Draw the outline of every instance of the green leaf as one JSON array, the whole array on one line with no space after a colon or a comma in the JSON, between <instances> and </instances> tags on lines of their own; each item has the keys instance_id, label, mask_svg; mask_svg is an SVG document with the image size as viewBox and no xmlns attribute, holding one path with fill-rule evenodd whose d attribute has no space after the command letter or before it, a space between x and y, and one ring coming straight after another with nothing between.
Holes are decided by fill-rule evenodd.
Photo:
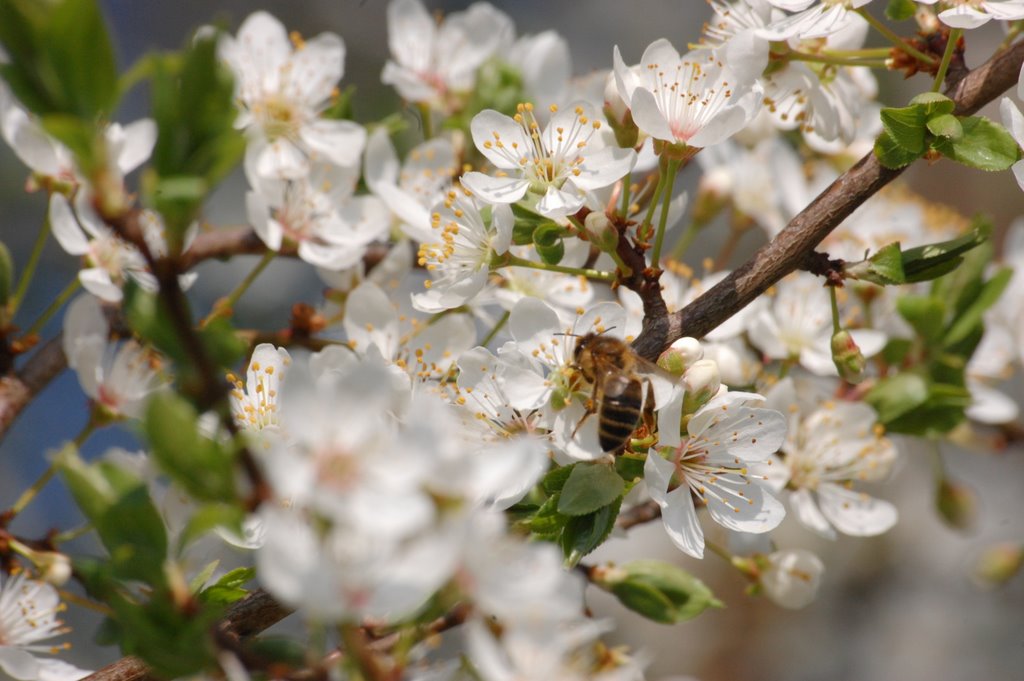
<instances>
[{"instance_id":1,"label":"green leaf","mask_svg":"<svg viewBox=\"0 0 1024 681\"><path fill-rule=\"evenodd\" d=\"M902 373L883 379L876 383L864 398L877 411L879 420L882 424L887 425L906 413L918 408L928 399L929 389L927 379L917 374L911 373Z\"/></svg>"},{"instance_id":2,"label":"green leaf","mask_svg":"<svg viewBox=\"0 0 1024 681\"><path fill-rule=\"evenodd\" d=\"M914 97L911 101L910 104L921 109L924 114L926 119L931 119L935 117L947 114L951 114L955 109L955 102L945 95L938 92L923 92Z\"/></svg>"},{"instance_id":3,"label":"green leaf","mask_svg":"<svg viewBox=\"0 0 1024 681\"><path fill-rule=\"evenodd\" d=\"M983 286L981 290L969 307L958 316L944 337L943 342L945 347L951 347L961 342L982 325L984 313L996 303L1008 285L1013 275L1013 268L1002 268L990 279Z\"/></svg>"},{"instance_id":4,"label":"green leaf","mask_svg":"<svg viewBox=\"0 0 1024 681\"><path fill-rule=\"evenodd\" d=\"M908 249L902 252L904 272L908 283L927 281L944 275L956 268L961 260L961 255L979 246L987 241L991 233L991 223L977 221L974 230L958 238Z\"/></svg>"},{"instance_id":5,"label":"green leaf","mask_svg":"<svg viewBox=\"0 0 1024 681\"><path fill-rule=\"evenodd\" d=\"M626 454L615 457L615 465L616 471L620 477L628 483L640 479L644 478L644 472L645 458Z\"/></svg>"},{"instance_id":6,"label":"green leaf","mask_svg":"<svg viewBox=\"0 0 1024 681\"><path fill-rule=\"evenodd\" d=\"M144 418L144 428L154 457L161 469L192 496L203 501L227 502L235 499L234 453L217 442L200 435L198 428L198 416L191 404L173 392L167 391L154 394L147 403Z\"/></svg>"},{"instance_id":7,"label":"green leaf","mask_svg":"<svg viewBox=\"0 0 1024 681\"><path fill-rule=\"evenodd\" d=\"M848 278L873 283L881 286L902 284L905 280L905 274L903 268L903 259L899 242L884 246L865 260L844 265L844 275Z\"/></svg>"},{"instance_id":8,"label":"green leaf","mask_svg":"<svg viewBox=\"0 0 1024 681\"><path fill-rule=\"evenodd\" d=\"M910 353L913 348L913 340L902 338L893 338L888 341L881 354L885 362L890 365L900 365Z\"/></svg>"},{"instance_id":9,"label":"green leaf","mask_svg":"<svg viewBox=\"0 0 1024 681\"><path fill-rule=\"evenodd\" d=\"M192 514L178 538L178 553L180 554L193 542L205 536L212 530L219 528L223 528L241 537L243 534L242 525L245 515L244 511L237 506L223 503L210 503L203 505Z\"/></svg>"},{"instance_id":10,"label":"green leaf","mask_svg":"<svg viewBox=\"0 0 1024 681\"><path fill-rule=\"evenodd\" d=\"M245 354L248 348L247 344L238 335L234 327L228 319L222 317L218 317L206 325L200 332L200 337L206 350L214 362L221 367L228 367L239 361Z\"/></svg>"},{"instance_id":11,"label":"green leaf","mask_svg":"<svg viewBox=\"0 0 1024 681\"><path fill-rule=\"evenodd\" d=\"M643 560L629 563L609 570L616 576L607 583L600 585L615 595L623 605L654 621L666 624L674 624L692 619L710 607L722 607L709 588L693 575L678 567L661 561Z\"/></svg>"},{"instance_id":12,"label":"green leaf","mask_svg":"<svg viewBox=\"0 0 1024 681\"><path fill-rule=\"evenodd\" d=\"M920 337L928 343L934 343L940 339L944 332L947 309L943 300L925 295L907 295L897 299L897 309L901 316L908 321Z\"/></svg>"},{"instance_id":13,"label":"green leaf","mask_svg":"<svg viewBox=\"0 0 1024 681\"><path fill-rule=\"evenodd\" d=\"M594 512L611 503L623 493L625 484L612 465L601 463L580 463L575 465L561 492L558 511L564 515L577 516Z\"/></svg>"},{"instance_id":14,"label":"green leaf","mask_svg":"<svg viewBox=\"0 0 1024 681\"><path fill-rule=\"evenodd\" d=\"M929 437L939 437L949 432L964 419L964 411L971 401L970 393L961 385L953 385L931 381L927 378L915 373L902 373L882 380L874 386L865 399L878 412L879 420L890 432Z\"/></svg>"},{"instance_id":15,"label":"green leaf","mask_svg":"<svg viewBox=\"0 0 1024 681\"><path fill-rule=\"evenodd\" d=\"M172 55L155 58L152 65L151 95L158 136L151 163L151 173L144 178L143 186L148 200L165 218L173 252L179 250L183 234L195 218L206 196L237 164L244 150L244 137L235 127L234 83L231 73L217 57L218 34L212 32L196 37L181 55Z\"/></svg>"},{"instance_id":16,"label":"green leaf","mask_svg":"<svg viewBox=\"0 0 1024 681\"><path fill-rule=\"evenodd\" d=\"M558 264L564 256L565 247L563 241L564 232L563 228L556 224L548 222L538 226L533 232L532 237L535 250L544 262L548 264Z\"/></svg>"},{"instance_id":17,"label":"green leaf","mask_svg":"<svg viewBox=\"0 0 1024 681\"><path fill-rule=\"evenodd\" d=\"M908 151L899 145L893 136L888 131L883 131L876 140L874 147L874 152L881 165L889 169L900 169L912 163L922 156L924 152L918 153Z\"/></svg>"},{"instance_id":18,"label":"green leaf","mask_svg":"<svg viewBox=\"0 0 1024 681\"><path fill-rule=\"evenodd\" d=\"M917 6L914 0L890 0L885 10L885 16L892 21L903 21L914 17L917 9Z\"/></svg>"},{"instance_id":19,"label":"green leaf","mask_svg":"<svg viewBox=\"0 0 1024 681\"><path fill-rule=\"evenodd\" d=\"M541 485L545 492L549 494L554 494L561 491L572 472L578 464L571 464L569 465L552 468L544 477L541 481Z\"/></svg>"},{"instance_id":20,"label":"green leaf","mask_svg":"<svg viewBox=\"0 0 1024 681\"><path fill-rule=\"evenodd\" d=\"M214 584L202 591L199 595L200 600L205 603L211 603L221 605L228 605L244 597L249 591L242 586L254 579L256 574L255 569L250 567L232 569Z\"/></svg>"},{"instance_id":21,"label":"green leaf","mask_svg":"<svg viewBox=\"0 0 1024 681\"><path fill-rule=\"evenodd\" d=\"M88 120L113 113L118 98L118 80L115 56L105 24L96 0L64 0L53 7L50 19L41 36L47 53L47 64L63 90L63 112Z\"/></svg>"},{"instance_id":22,"label":"green leaf","mask_svg":"<svg viewBox=\"0 0 1024 681\"><path fill-rule=\"evenodd\" d=\"M114 576L123 579L138 579L152 585L161 584L164 579L163 566L167 556L167 537L163 520L150 499L146 485L135 476L110 462L103 461L87 465L79 456L75 446L68 444L56 457L55 466L71 492L78 506L92 523L110 556Z\"/></svg>"},{"instance_id":23,"label":"green leaf","mask_svg":"<svg viewBox=\"0 0 1024 681\"><path fill-rule=\"evenodd\" d=\"M621 497L591 514L571 517L566 523L559 541L569 564L574 565L604 542L614 528L622 500Z\"/></svg>"},{"instance_id":24,"label":"green leaf","mask_svg":"<svg viewBox=\"0 0 1024 681\"><path fill-rule=\"evenodd\" d=\"M1020 149L1011 135L1003 126L982 117L971 116L960 119L963 135L957 139L940 138L934 143L934 148L945 156L959 163L978 169L988 171L1001 171L1009 168L1020 159Z\"/></svg>"},{"instance_id":25,"label":"green leaf","mask_svg":"<svg viewBox=\"0 0 1024 681\"><path fill-rule=\"evenodd\" d=\"M924 105L913 105L908 107L898 108L882 108L881 113L881 119L884 129L888 134L897 147L911 154L920 155L926 151L926 114Z\"/></svg>"},{"instance_id":26,"label":"green leaf","mask_svg":"<svg viewBox=\"0 0 1024 681\"><path fill-rule=\"evenodd\" d=\"M552 540L558 539L569 518L557 512L557 508L560 495L556 493L543 504L526 523L526 527L534 534L541 538Z\"/></svg>"},{"instance_id":27,"label":"green leaf","mask_svg":"<svg viewBox=\"0 0 1024 681\"><path fill-rule=\"evenodd\" d=\"M963 128L958 118L951 114L943 114L929 119L927 123L927 127L930 132L937 137L941 137L956 141L962 139L963 135Z\"/></svg>"}]
</instances>

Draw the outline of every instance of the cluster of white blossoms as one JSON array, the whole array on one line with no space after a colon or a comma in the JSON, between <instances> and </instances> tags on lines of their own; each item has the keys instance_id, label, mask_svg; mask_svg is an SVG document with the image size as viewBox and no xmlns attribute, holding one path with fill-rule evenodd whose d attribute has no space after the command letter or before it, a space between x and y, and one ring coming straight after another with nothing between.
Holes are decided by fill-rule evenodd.
<instances>
[{"instance_id":1,"label":"cluster of white blossoms","mask_svg":"<svg viewBox=\"0 0 1024 681\"><path fill-rule=\"evenodd\" d=\"M659 317L678 313L729 276L733 250L751 228L770 241L856 158L872 149L881 130L868 38L870 0L710 0L713 16L695 47L682 54L667 38L653 41L634 64L616 46L608 52L608 70L574 80L566 42L552 31L518 38L512 19L484 1L436 20L418 0L391 0L388 10L390 56L380 80L419 109L425 139L395 143L388 121L366 127L346 118L340 89L346 44L332 32L305 40L262 11L218 39L218 57L235 77L236 127L244 132L245 213L267 252L294 255L315 268L329 288L312 328L250 347L244 371L229 375L223 426L234 426L248 446L247 481L266 483L265 495L247 506L243 538L220 526L217 533L255 565L258 584L309 622L375 630L457 611L462 659L444 660L425 645L411 646L403 679L444 679L641 679L643 663L600 642L611 626L588 615L586 556L633 514L659 517L682 562L749 542L759 548L728 557L760 592L786 608L804 607L814 600L825 564L807 549L775 545L773 533L787 522L808 538L873 537L891 530L900 515L883 488L901 455L871 388L931 363L961 374L955 393L963 428L1012 422L1019 409L999 386L1024 360L1024 276L990 268L986 276L1007 278L1005 296L977 313L984 323L943 346L957 356L935 358L904 299L931 295L927 283L885 287L868 280L824 283L820 272L798 271L700 338L682 337L651 363L630 346ZM62 349L94 410L89 427L142 418L152 395L172 388L171 361L129 334L135 311L116 312L130 281L157 293L149 262L169 252L159 213L139 209L140 239L132 246L108 222L70 152L0 88L0 130L32 172L31 187L47 190L49 223L61 248L82 261L77 276L86 291L64 314ZM950 240L969 230L964 218L893 187L866 201L817 247L835 267L898 243L903 248ZM36 640L58 633L56 592L19 574L0 588L0 669L17 679L72 679L85 674L36 657ZM1024 0L919 1L919 21L962 31L992 20L1024 20ZM153 121L105 128L107 175L129 201L123 178L147 161L157 140ZM175 542L186 532L193 501L160 477L149 457L116 450L103 460L146 479ZM687 265L687 248L712 223L730 231L718 257ZM490 71L510 77L517 102L487 99L477 80ZM695 157L701 173L695 198L672 190L675 173ZM1024 266L1024 223L1010 230L1003 264ZM1001 110L1012 137L1024 146L1024 116L1008 97ZM210 412L199 419L202 441L229 441ZM954 310L930 326L952 327ZM1024 160L1012 168L1024 189ZM177 271L182 290L196 275ZM592 475L595 491L575 482Z\"/></svg>"}]
</instances>

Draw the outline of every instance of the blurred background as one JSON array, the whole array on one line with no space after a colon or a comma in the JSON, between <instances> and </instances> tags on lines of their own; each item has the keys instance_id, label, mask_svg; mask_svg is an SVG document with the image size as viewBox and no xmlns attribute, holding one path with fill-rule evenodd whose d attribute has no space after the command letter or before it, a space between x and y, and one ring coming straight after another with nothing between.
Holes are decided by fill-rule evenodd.
<instances>
[{"instance_id":1,"label":"blurred background","mask_svg":"<svg viewBox=\"0 0 1024 681\"><path fill-rule=\"evenodd\" d=\"M950 472L978 494L978 518L971 530L955 531L942 524L934 510L933 448L923 443L903 441L903 462L889 483L874 486L871 493L895 502L902 521L884 537L826 542L788 521L775 536L780 547L807 547L822 556L827 568L818 600L803 611L788 612L763 599L744 596L744 580L714 554L698 563L671 547L658 521L632 531L628 540L612 539L595 558L622 561L648 557L674 561L704 578L727 607L671 628L632 616L611 599L593 591L589 595L594 612L615 617L619 624L613 640L650 653L649 679L689 675L705 681L900 679L904 681L981 678L1024 679L1024 579L1019 577L998 591L980 589L969 578L974 559L991 542L1024 539L1024 453L1019 446L996 453L967 451L940 445ZM266 9L306 37L328 30L341 35L348 47L343 85L356 85L356 118L368 122L400 106L397 96L378 82L388 52L384 0L220 1L104 0L123 69L147 51L179 48L197 25L216 21L233 31L252 10ZM636 63L649 42L666 36L681 50L697 39L710 11L704 2L671 0L562 2L511 0L492 2L514 18L519 35L554 28L570 42L576 76L611 67L612 46L618 44L627 63ZM75 436L86 422L86 400L73 373L64 373L25 411L0 445L0 508L6 506L45 469L47 452ZM980 211L993 215L1000 230L1024 211L1024 199L1009 172L993 176L941 162L933 167L919 162L904 178L915 190L969 214ZM296 300L317 301L322 285L307 266L278 258L243 299L238 312L242 326L278 329L286 324L289 305ZM6 147L0 148L0 237L23 264L45 213L45 197L22 192L26 171ZM76 274L76 263L51 240L19 321L26 326ZM59 485L51 484L17 521L15 532L36 537L52 527L69 528L81 522ZM98 648L92 641L99 617L73 605L66 616L76 645L67 658L82 667L98 667L120 656L114 648ZM243 256L230 263L205 263L191 295L200 311L228 292L255 261ZM213 225L244 223L244 179L236 174L219 191L206 216ZM881 74L881 99L896 106L929 85L924 75L905 83L898 74ZM87 459L101 455L110 446L137 447L131 431L107 428L90 438L83 451ZM980 63L1002 37L997 27L969 34L968 65ZM137 88L126 101L120 118L125 123L146 115L145 88ZM700 248L715 254L722 236L706 231ZM464 8L464 4L427 1L429 8L446 11ZM59 314L45 328L44 340L60 330ZM696 168L685 173L683 185L694 187ZM759 245L752 233L743 244L750 251Z\"/></svg>"}]
</instances>

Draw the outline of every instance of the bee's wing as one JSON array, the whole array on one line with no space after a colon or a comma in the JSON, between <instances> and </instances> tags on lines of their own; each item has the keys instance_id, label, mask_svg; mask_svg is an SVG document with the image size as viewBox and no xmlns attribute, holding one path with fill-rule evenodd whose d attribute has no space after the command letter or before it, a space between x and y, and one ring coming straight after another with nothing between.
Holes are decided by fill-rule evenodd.
<instances>
[{"instance_id":1,"label":"bee's wing","mask_svg":"<svg viewBox=\"0 0 1024 681\"><path fill-rule=\"evenodd\" d=\"M654 393L655 405L666 405L671 399L674 392L681 389L680 379L655 364L637 355L636 360L636 370L650 380Z\"/></svg>"}]
</instances>

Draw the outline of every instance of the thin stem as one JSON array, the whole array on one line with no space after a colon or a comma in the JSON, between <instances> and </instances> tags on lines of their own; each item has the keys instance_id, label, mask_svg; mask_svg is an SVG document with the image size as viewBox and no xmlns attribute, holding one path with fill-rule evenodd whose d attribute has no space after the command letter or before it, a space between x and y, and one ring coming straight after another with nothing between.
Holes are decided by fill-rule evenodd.
<instances>
[{"instance_id":1,"label":"thin stem","mask_svg":"<svg viewBox=\"0 0 1024 681\"><path fill-rule=\"evenodd\" d=\"M27 489L20 496L14 503L9 512L11 516L17 516L38 494L53 477L56 472L56 464L51 462L37 480ZM80 448L97 427L99 423L94 411L89 420L82 430L74 440L75 446Z\"/></svg>"},{"instance_id":2,"label":"thin stem","mask_svg":"<svg viewBox=\"0 0 1024 681\"><path fill-rule=\"evenodd\" d=\"M499 319L480 343L480 346L487 347L490 342L493 341L502 328L506 325L510 317L510 311L505 311L503 315Z\"/></svg>"},{"instance_id":3,"label":"thin stem","mask_svg":"<svg viewBox=\"0 0 1024 681\"><path fill-rule=\"evenodd\" d=\"M622 183L620 211L623 218L627 218L629 214L630 188L631 175L627 174L621 181Z\"/></svg>"},{"instance_id":4,"label":"thin stem","mask_svg":"<svg viewBox=\"0 0 1024 681\"><path fill-rule=\"evenodd\" d=\"M88 533L94 529L93 525L91 523L87 523L75 528L69 529L52 536L51 540L54 545L58 545L65 542L73 540Z\"/></svg>"},{"instance_id":5,"label":"thin stem","mask_svg":"<svg viewBox=\"0 0 1024 681\"><path fill-rule=\"evenodd\" d=\"M826 54L843 57L887 57L891 52L891 48L887 47L878 47L874 48L868 48L845 50L835 50L827 49L823 51Z\"/></svg>"},{"instance_id":6,"label":"thin stem","mask_svg":"<svg viewBox=\"0 0 1024 681\"><path fill-rule=\"evenodd\" d=\"M417 108L419 112L423 130L424 138L428 140L433 138L433 124L430 106L425 103L420 103Z\"/></svg>"},{"instance_id":7,"label":"thin stem","mask_svg":"<svg viewBox=\"0 0 1024 681\"><path fill-rule=\"evenodd\" d=\"M513 266L524 267L546 271L582 276L592 279L611 282L616 280L616 276L614 273L585 268L570 267L566 266L530 261L511 254L506 254L502 264L509 266Z\"/></svg>"},{"instance_id":8,"label":"thin stem","mask_svg":"<svg viewBox=\"0 0 1024 681\"><path fill-rule=\"evenodd\" d=\"M60 310L67 301L80 287L80 280L76 276L32 324L25 333L26 338L39 334L46 322L56 313Z\"/></svg>"},{"instance_id":9,"label":"thin stem","mask_svg":"<svg viewBox=\"0 0 1024 681\"><path fill-rule=\"evenodd\" d=\"M854 57L846 57L836 56L830 53L822 54L814 54L798 52L789 52L786 56L790 60L827 64L839 66L864 66L874 68L887 68L886 59Z\"/></svg>"},{"instance_id":10,"label":"thin stem","mask_svg":"<svg viewBox=\"0 0 1024 681\"><path fill-rule=\"evenodd\" d=\"M47 215L44 221L24 269L19 279L17 287L8 307L8 319L13 319L23 300L36 269L50 232L50 222Z\"/></svg>"},{"instance_id":11,"label":"thin stem","mask_svg":"<svg viewBox=\"0 0 1024 681\"><path fill-rule=\"evenodd\" d=\"M653 195L651 196L649 205L643 221L637 228L637 234L640 239L644 239L647 229L651 226L653 217L654 211L658 204L666 183L666 174L660 174L658 182Z\"/></svg>"},{"instance_id":12,"label":"thin stem","mask_svg":"<svg viewBox=\"0 0 1024 681\"><path fill-rule=\"evenodd\" d=\"M866 9L861 9L857 11L871 26L892 43L900 50L926 64L931 65L935 64L935 59L931 56L920 51L915 48L873 16Z\"/></svg>"},{"instance_id":13,"label":"thin stem","mask_svg":"<svg viewBox=\"0 0 1024 681\"><path fill-rule=\"evenodd\" d=\"M679 240L675 245L669 257L673 260L681 261L690 246L704 225L693 220L689 225Z\"/></svg>"},{"instance_id":14,"label":"thin stem","mask_svg":"<svg viewBox=\"0 0 1024 681\"><path fill-rule=\"evenodd\" d=\"M732 565L734 557L733 554L724 547L714 542L706 540L705 543L706 548L725 560Z\"/></svg>"},{"instance_id":15,"label":"thin stem","mask_svg":"<svg viewBox=\"0 0 1024 681\"><path fill-rule=\"evenodd\" d=\"M267 250L256 265L230 294L218 301L208 316L201 321L200 326L204 327L218 317L231 315L231 311L250 286L276 256L276 251Z\"/></svg>"},{"instance_id":16,"label":"thin stem","mask_svg":"<svg viewBox=\"0 0 1024 681\"><path fill-rule=\"evenodd\" d=\"M660 258L667 226L668 215L672 199L672 193L674 185L674 181L680 166L680 161L675 159L669 160L667 171L667 181L665 187L663 199L662 210L652 254L652 265L657 268L660 262Z\"/></svg>"},{"instance_id":17,"label":"thin stem","mask_svg":"<svg viewBox=\"0 0 1024 681\"><path fill-rule=\"evenodd\" d=\"M955 28L950 31L942 59L935 77L931 90L937 93L941 88L943 84L957 44L962 34L962 29Z\"/></svg>"},{"instance_id":18,"label":"thin stem","mask_svg":"<svg viewBox=\"0 0 1024 681\"><path fill-rule=\"evenodd\" d=\"M833 333L837 333L841 331L841 327L839 313L836 288L835 286L829 286L832 316L833 329Z\"/></svg>"},{"instance_id":19,"label":"thin stem","mask_svg":"<svg viewBox=\"0 0 1024 681\"><path fill-rule=\"evenodd\" d=\"M94 611L107 616L114 616L113 610L104 604L80 596L71 592L59 588L58 592L62 601L68 602Z\"/></svg>"}]
</instances>

